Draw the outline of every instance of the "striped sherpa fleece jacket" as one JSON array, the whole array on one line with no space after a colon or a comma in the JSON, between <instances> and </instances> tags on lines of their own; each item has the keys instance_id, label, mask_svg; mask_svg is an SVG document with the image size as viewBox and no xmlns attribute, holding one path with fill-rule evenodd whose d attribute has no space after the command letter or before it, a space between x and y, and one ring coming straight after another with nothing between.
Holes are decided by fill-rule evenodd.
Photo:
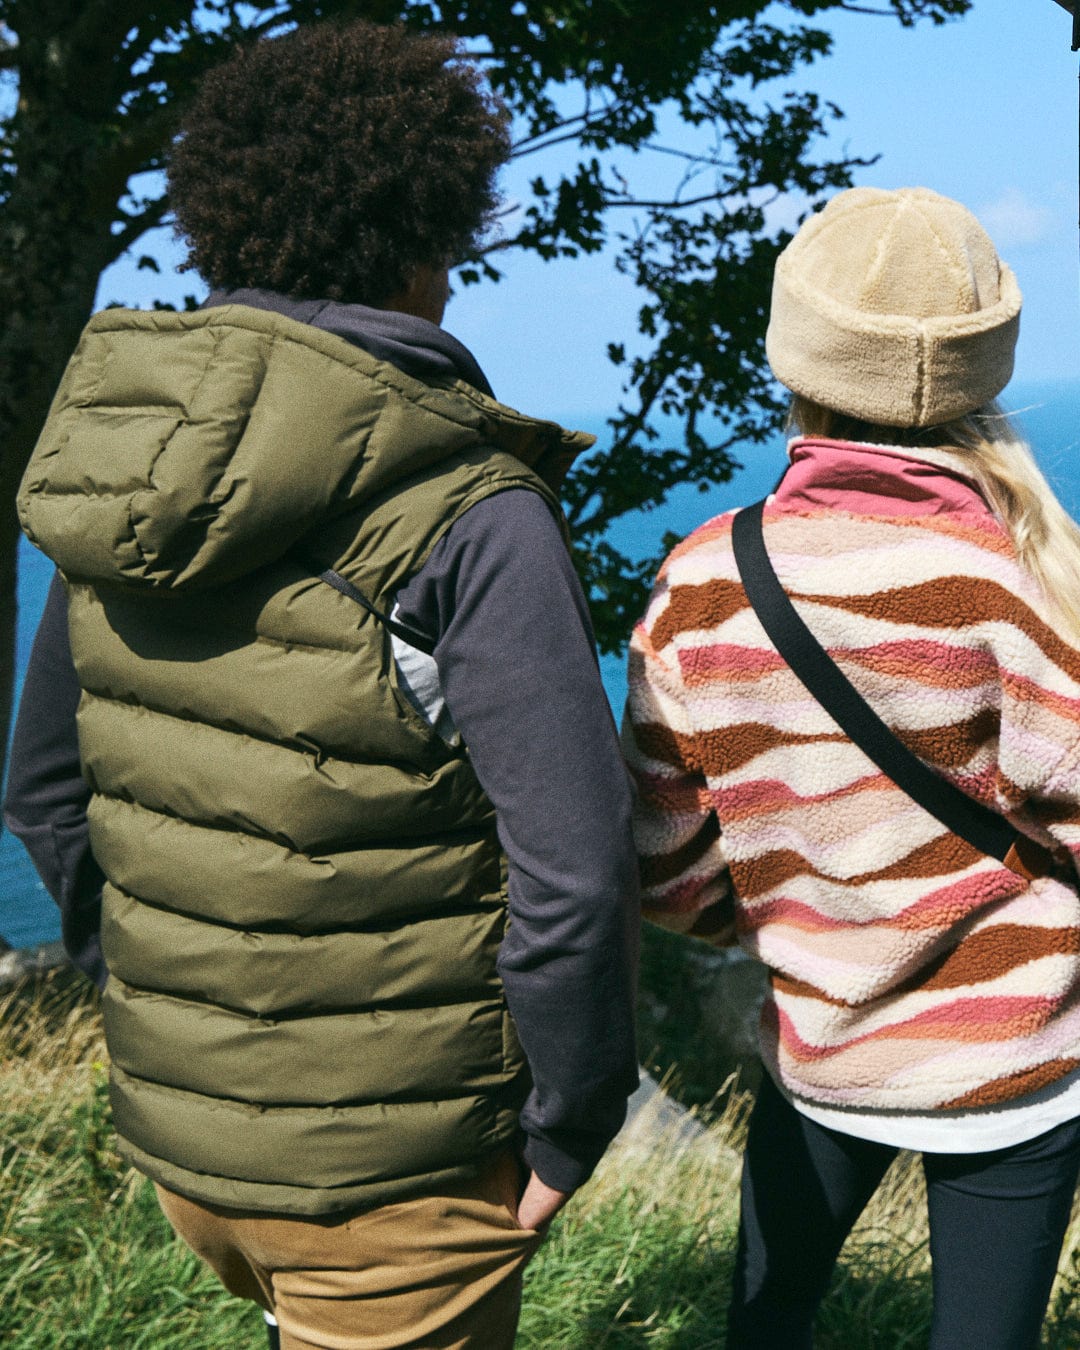
<instances>
[{"instance_id":1,"label":"striped sherpa fleece jacket","mask_svg":"<svg viewBox=\"0 0 1080 1350\"><path fill-rule=\"evenodd\" d=\"M669 556L632 644L625 746L639 786L637 829L648 917L669 927L740 944L772 969L762 1023L762 1053L773 1075L795 1096L822 1105L923 1112L999 1105L1053 1083L1080 1065L1080 901L1070 885L1048 878L1030 884L955 837L890 783L841 732L776 654L744 596L730 548L730 512L703 525ZM764 514L765 537L776 571L807 623L886 723L924 760L1040 840L1080 853L1080 652L1057 634L1032 578L1019 567L1010 541L952 455L806 439L792 443L792 465Z\"/></svg>"}]
</instances>

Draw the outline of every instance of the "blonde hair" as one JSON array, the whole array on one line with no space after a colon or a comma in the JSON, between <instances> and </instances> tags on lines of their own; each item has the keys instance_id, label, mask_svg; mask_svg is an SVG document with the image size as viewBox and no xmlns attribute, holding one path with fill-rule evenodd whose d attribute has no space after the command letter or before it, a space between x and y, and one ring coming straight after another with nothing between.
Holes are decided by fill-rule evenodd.
<instances>
[{"instance_id":1,"label":"blonde hair","mask_svg":"<svg viewBox=\"0 0 1080 1350\"><path fill-rule=\"evenodd\" d=\"M1064 624L1072 641L1080 645L1080 526L1069 516L1035 462L1031 450L996 401L953 421L928 428L883 427L864 422L794 395L787 424L803 435L915 448L925 446L946 449L958 455L1011 538L1021 563L1036 581L1057 619Z\"/></svg>"}]
</instances>

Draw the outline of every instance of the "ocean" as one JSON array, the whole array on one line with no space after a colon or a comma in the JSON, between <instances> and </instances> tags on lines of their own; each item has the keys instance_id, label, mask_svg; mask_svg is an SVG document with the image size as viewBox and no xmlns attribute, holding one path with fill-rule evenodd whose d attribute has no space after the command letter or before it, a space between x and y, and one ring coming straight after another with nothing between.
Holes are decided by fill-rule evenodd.
<instances>
[{"instance_id":1,"label":"ocean","mask_svg":"<svg viewBox=\"0 0 1080 1350\"><path fill-rule=\"evenodd\" d=\"M779 438L735 453L743 467L730 482L702 493L692 486L677 489L661 508L627 517L611 529L610 541L631 557L642 558L655 552L666 532L683 537L707 519L727 509L756 500L769 491L785 467L784 442ZM1069 512L1080 521L1080 380L1010 388L1005 401L1027 435L1042 468ZM16 949L56 940L60 935L58 914L20 844L6 832L0 835L0 937ZM20 555L17 669L20 684L51 576L51 564L24 542ZM600 659L604 684L616 718L620 717L627 693L623 657L607 656ZM563 423L603 435L604 427L600 420L568 416Z\"/></svg>"}]
</instances>

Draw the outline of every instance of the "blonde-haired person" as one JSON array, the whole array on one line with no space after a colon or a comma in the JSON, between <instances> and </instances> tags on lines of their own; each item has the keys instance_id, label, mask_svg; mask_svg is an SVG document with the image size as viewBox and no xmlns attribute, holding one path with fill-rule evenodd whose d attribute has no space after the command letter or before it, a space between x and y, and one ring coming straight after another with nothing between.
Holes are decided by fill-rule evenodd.
<instances>
[{"instance_id":1,"label":"blonde-haired person","mask_svg":"<svg viewBox=\"0 0 1080 1350\"><path fill-rule=\"evenodd\" d=\"M790 467L763 510L763 538L779 579L802 619L886 725L925 764L1057 855L1057 871L1032 881L964 841L901 790L844 734L777 653L748 601L732 551L732 512L705 523L668 557L632 645L625 745L640 788L636 828L649 919L718 943L737 942L771 971L759 1038L766 1072L749 1130L728 1349L810 1347L812 1322L842 1243L899 1148L921 1151L927 1178L934 1294L932 1350L1026 1350L1037 1345L1080 1165L1080 907L1075 886L1080 840L1080 536L994 401L1010 378L1021 303L1016 281L967 209L925 189L845 191L804 224L777 263L767 347L774 373L793 393Z\"/></svg>"}]
</instances>

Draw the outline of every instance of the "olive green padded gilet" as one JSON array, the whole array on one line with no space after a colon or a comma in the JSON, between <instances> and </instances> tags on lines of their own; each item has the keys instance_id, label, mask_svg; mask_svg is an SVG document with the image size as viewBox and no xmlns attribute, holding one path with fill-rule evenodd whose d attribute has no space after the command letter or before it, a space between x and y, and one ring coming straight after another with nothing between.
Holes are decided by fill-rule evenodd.
<instances>
[{"instance_id":1,"label":"olive green padded gilet","mask_svg":"<svg viewBox=\"0 0 1080 1350\"><path fill-rule=\"evenodd\" d=\"M333 566L384 610L451 523L480 498L516 486L555 496L525 461L562 464L587 441L513 413L458 382L439 389L415 381L334 337L275 315L233 306L180 316L107 311L93 320L68 370L19 496L24 528L60 565L68 582L72 649L83 692L78 718L94 853L106 874L102 943L111 975L104 1001L115 1122L125 1156L163 1185L204 1202L279 1214L318 1215L384 1203L466 1175L513 1132L528 1080L494 964L506 921L505 870L492 811L462 748L445 745L397 688L387 634L379 622L316 576Z\"/></svg>"}]
</instances>

